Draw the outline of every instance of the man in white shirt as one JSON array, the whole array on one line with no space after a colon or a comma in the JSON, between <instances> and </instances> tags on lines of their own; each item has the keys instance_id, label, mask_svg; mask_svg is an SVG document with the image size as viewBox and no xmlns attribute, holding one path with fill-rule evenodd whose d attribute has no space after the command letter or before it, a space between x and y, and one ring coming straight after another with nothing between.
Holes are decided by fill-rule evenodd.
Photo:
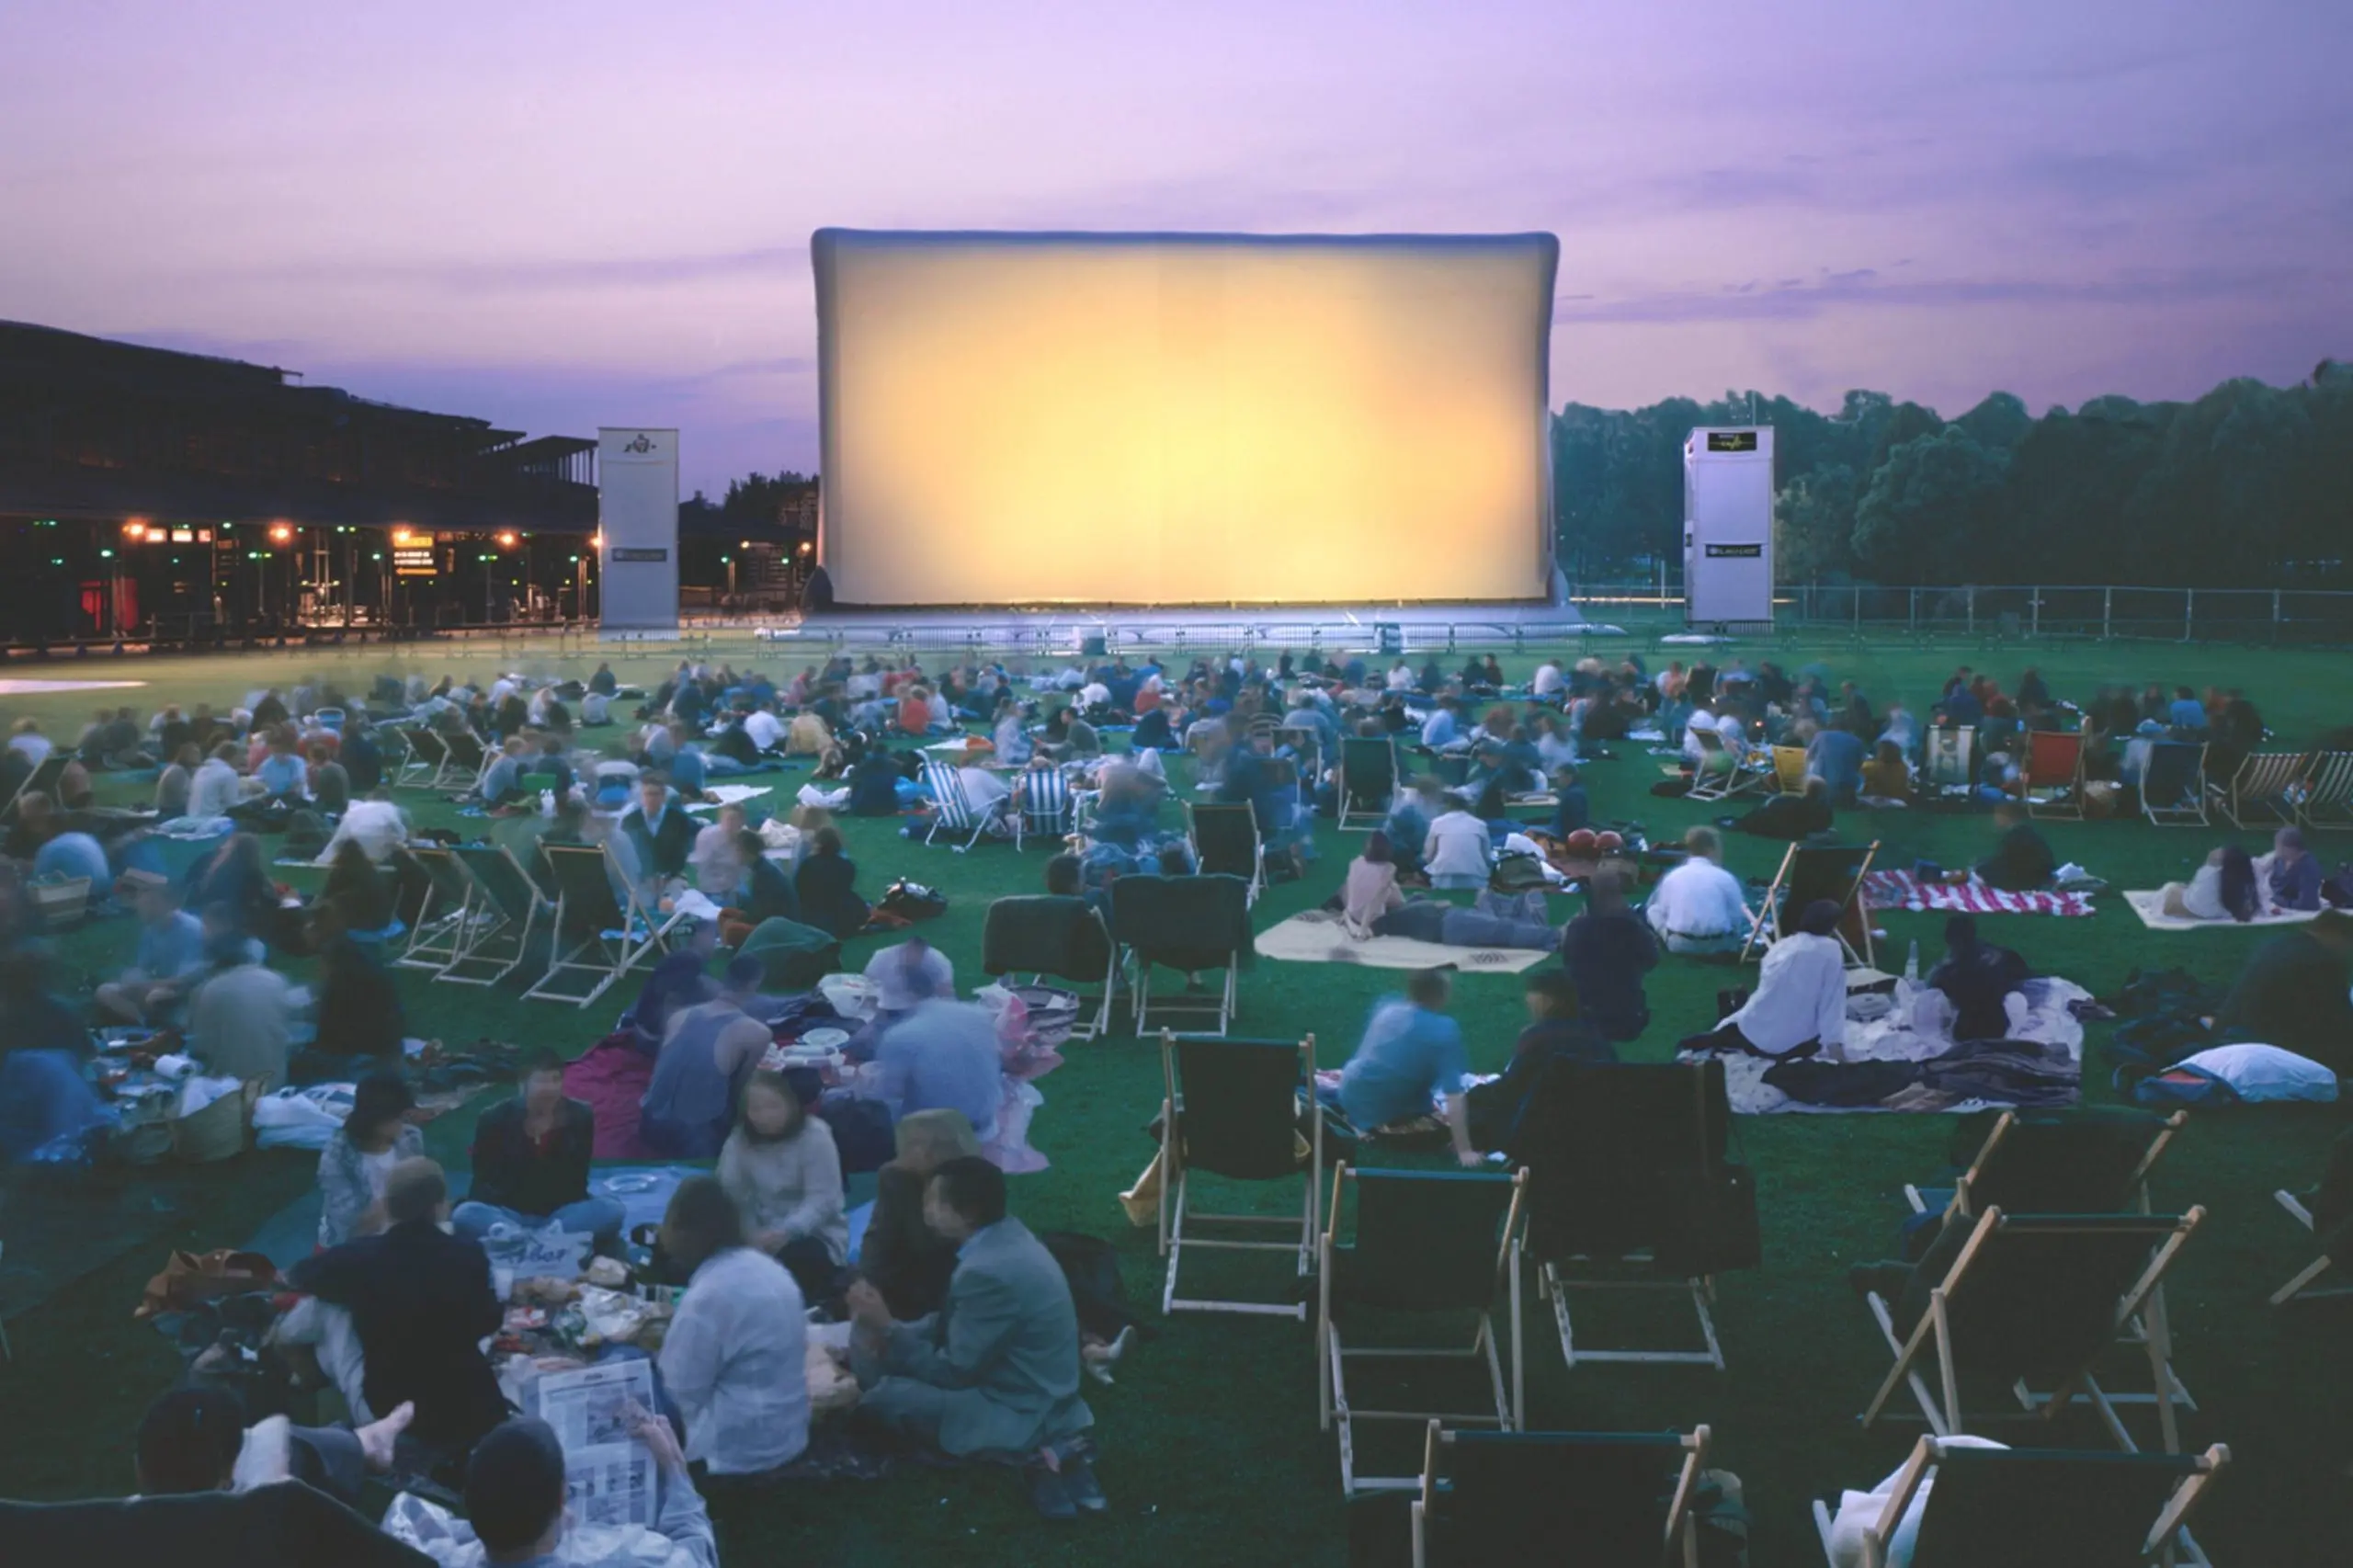
<instances>
[{"instance_id":1,"label":"man in white shirt","mask_svg":"<svg viewBox=\"0 0 2353 1568\"><path fill-rule=\"evenodd\" d=\"M1722 866L1722 838L1712 827L1696 826L1686 835L1684 844L1689 858L1661 879L1645 905L1645 916L1668 952L1706 955L1735 952L1745 939L1752 923L1739 879Z\"/></svg>"},{"instance_id":2,"label":"man in white shirt","mask_svg":"<svg viewBox=\"0 0 2353 1568\"><path fill-rule=\"evenodd\" d=\"M40 732L37 720L25 716L16 722L13 733L7 744L9 749L21 755L29 766L36 768L47 758L54 744Z\"/></svg>"},{"instance_id":3,"label":"man in white shirt","mask_svg":"<svg viewBox=\"0 0 2353 1568\"><path fill-rule=\"evenodd\" d=\"M1834 1061L1841 1058L1847 1010L1845 950L1836 935L1841 911L1837 903L1824 899L1809 904L1802 915L1799 930L1778 940L1767 950L1755 990L1745 1004L1711 1033L1684 1040L1679 1049L1688 1051L1733 1051L1781 1059L1813 1056L1818 1051Z\"/></svg>"},{"instance_id":4,"label":"man in white shirt","mask_svg":"<svg viewBox=\"0 0 2353 1568\"><path fill-rule=\"evenodd\" d=\"M1424 866L1434 890L1475 890L1485 887L1491 874L1490 852L1492 840L1486 823L1459 805L1436 818L1429 825L1424 847Z\"/></svg>"},{"instance_id":5,"label":"man in white shirt","mask_svg":"<svg viewBox=\"0 0 2353 1568\"><path fill-rule=\"evenodd\" d=\"M755 710L745 715L743 722L745 733L757 751L766 752L780 748L786 740L788 728L776 713L763 708Z\"/></svg>"},{"instance_id":6,"label":"man in white shirt","mask_svg":"<svg viewBox=\"0 0 2353 1568\"><path fill-rule=\"evenodd\" d=\"M1385 689L1390 692L1402 694L1411 691L1415 685L1415 675L1407 662L1401 658L1389 670L1385 678Z\"/></svg>"},{"instance_id":7,"label":"man in white shirt","mask_svg":"<svg viewBox=\"0 0 2353 1568\"><path fill-rule=\"evenodd\" d=\"M1562 670L1556 662L1548 660L1538 668L1534 675L1531 685L1532 694L1540 699L1554 696L1562 690L1565 683Z\"/></svg>"}]
</instances>

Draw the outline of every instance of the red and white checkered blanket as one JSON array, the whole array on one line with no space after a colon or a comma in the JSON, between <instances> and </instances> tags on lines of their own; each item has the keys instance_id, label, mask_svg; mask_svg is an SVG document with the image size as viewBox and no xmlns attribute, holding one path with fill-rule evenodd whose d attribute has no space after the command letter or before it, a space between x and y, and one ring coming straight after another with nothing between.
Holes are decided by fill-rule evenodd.
<instances>
[{"instance_id":1,"label":"red and white checkered blanket","mask_svg":"<svg viewBox=\"0 0 2353 1568\"><path fill-rule=\"evenodd\" d=\"M2007 892L1992 888L1973 875L1965 884L1923 883L1907 870L1874 870L1865 877L1865 901L1869 908L1956 913L2046 915L2066 916L2088 916L2096 913L2089 894L2045 892Z\"/></svg>"}]
</instances>

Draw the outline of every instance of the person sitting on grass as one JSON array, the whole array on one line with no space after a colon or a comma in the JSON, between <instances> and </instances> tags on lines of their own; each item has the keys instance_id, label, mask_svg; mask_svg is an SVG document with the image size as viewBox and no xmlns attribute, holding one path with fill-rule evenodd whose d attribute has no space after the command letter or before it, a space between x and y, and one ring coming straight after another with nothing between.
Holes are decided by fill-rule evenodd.
<instances>
[{"instance_id":1,"label":"person sitting on grass","mask_svg":"<svg viewBox=\"0 0 2353 1568\"><path fill-rule=\"evenodd\" d=\"M297 755L297 735L290 726L282 725L269 733L266 755L255 765L253 777L262 784L261 803L278 802L298 805L309 802L308 770L304 760Z\"/></svg>"},{"instance_id":2,"label":"person sitting on grass","mask_svg":"<svg viewBox=\"0 0 2353 1568\"><path fill-rule=\"evenodd\" d=\"M1843 1045L1847 1009L1845 948L1836 937L1841 913L1839 904L1821 899L1804 908L1796 932L1784 936L1767 949L1754 993L1712 1032L1685 1039L1678 1048L1682 1052L1733 1051L1784 1060L1813 1056L1820 1051L1837 1061Z\"/></svg>"},{"instance_id":3,"label":"person sitting on grass","mask_svg":"<svg viewBox=\"0 0 2353 1568\"><path fill-rule=\"evenodd\" d=\"M2265 892L2255 862L2242 846L2228 844L2212 850L2188 883L2168 881L2160 892L2161 912L2176 918L2249 923L2267 909Z\"/></svg>"},{"instance_id":4,"label":"person sitting on grass","mask_svg":"<svg viewBox=\"0 0 2353 1568\"><path fill-rule=\"evenodd\" d=\"M588 1103L565 1096L563 1059L548 1048L527 1051L518 1066L518 1094L486 1111L477 1123L471 1153L472 1180L468 1199L455 1208L450 1220L457 1233L481 1239L497 1223L534 1232L555 1222L568 1233L590 1235L600 1250L614 1250L626 1219L621 1204L613 1199L591 1196L587 1187L594 1140L594 1111Z\"/></svg>"},{"instance_id":5,"label":"person sitting on grass","mask_svg":"<svg viewBox=\"0 0 2353 1568\"><path fill-rule=\"evenodd\" d=\"M790 1273L767 1254L749 1244L740 1211L716 1176L697 1174L679 1183L659 1232L662 1252L688 1280L665 1339L658 1363L665 1385L685 1417L687 1455L714 1478L756 1475L779 1469L806 1449L811 1412L805 1362L806 1327L804 1300Z\"/></svg>"},{"instance_id":6,"label":"person sitting on grass","mask_svg":"<svg viewBox=\"0 0 2353 1568\"><path fill-rule=\"evenodd\" d=\"M619 835L628 841L640 879L654 887L683 875L700 827L674 796L666 776L649 772L639 778L638 798L620 816L617 824Z\"/></svg>"},{"instance_id":7,"label":"person sitting on grass","mask_svg":"<svg viewBox=\"0 0 2353 1568\"><path fill-rule=\"evenodd\" d=\"M1065 1520L1108 1507L1077 1440L1094 1420L1080 1393L1081 1342L1075 1305L1062 1267L1021 1221L1007 1215L1005 1174L983 1158L949 1159L932 1173L926 1189L925 1218L931 1230L959 1250L945 1304L937 1314L911 1323L897 1321L879 1288L861 1279L848 1290L853 1369L862 1392L857 1418L889 1433L957 1458L994 1454L1035 1455L1026 1469L1032 1502L1046 1519Z\"/></svg>"},{"instance_id":8,"label":"person sitting on grass","mask_svg":"<svg viewBox=\"0 0 2353 1568\"><path fill-rule=\"evenodd\" d=\"M1466 1098L1468 1064L1460 1025L1444 1012L1452 990L1447 971L1432 969L1415 971L1404 996L1387 995L1376 1003L1356 1051L1343 1070L1337 1093L1324 1092L1361 1132L1429 1118L1440 1103L1459 1164L1475 1166L1481 1160L1470 1139Z\"/></svg>"},{"instance_id":9,"label":"person sitting on grass","mask_svg":"<svg viewBox=\"0 0 2353 1568\"><path fill-rule=\"evenodd\" d=\"M2342 1074L2353 1069L2353 1001L2347 1001L2348 959L2353 959L2353 915L2332 909L2273 938L2250 957L2224 1001L2217 1020L2230 1039L2267 1042L2316 1060Z\"/></svg>"},{"instance_id":10,"label":"person sitting on grass","mask_svg":"<svg viewBox=\"0 0 2353 1568\"><path fill-rule=\"evenodd\" d=\"M631 1406L621 1413L624 1427L653 1456L654 1493L651 1525L599 1525L576 1517L567 1505L568 1484L564 1449L551 1426L535 1418L512 1418L487 1434L470 1457L463 1478L464 1519L449 1519L445 1531L426 1537L423 1551L439 1568L633 1568L658 1563L667 1568L717 1568L718 1551L706 1504L695 1486L675 1433L660 1416Z\"/></svg>"},{"instance_id":11,"label":"person sitting on grass","mask_svg":"<svg viewBox=\"0 0 2353 1568\"><path fill-rule=\"evenodd\" d=\"M406 1021L399 989L369 944L356 941L348 935L342 905L324 902L312 912L311 938L318 952L320 978L316 1006L317 1032L311 1050L321 1054L346 1057L371 1057L398 1063L403 1058Z\"/></svg>"},{"instance_id":12,"label":"person sitting on grass","mask_svg":"<svg viewBox=\"0 0 2353 1568\"><path fill-rule=\"evenodd\" d=\"M841 939L856 935L866 924L871 910L855 890L856 864L845 853L840 831L829 824L814 829L809 837L809 851L795 872L795 891L801 907L801 921Z\"/></svg>"},{"instance_id":13,"label":"person sitting on grass","mask_svg":"<svg viewBox=\"0 0 2353 1568\"><path fill-rule=\"evenodd\" d=\"M187 1051L212 1074L260 1084L263 1092L273 1091L284 1083L290 1047L292 1002L289 982L259 960L258 943L235 926L233 915L220 906L209 906L205 916L207 971L196 983L188 1004L186 1022Z\"/></svg>"},{"instance_id":14,"label":"person sitting on grass","mask_svg":"<svg viewBox=\"0 0 2353 1568\"><path fill-rule=\"evenodd\" d=\"M2056 860L2046 839L2030 824L2025 807L2012 801L1996 807L1993 817L2002 835L1993 854L1974 867L1976 875L1990 887L2000 891L2019 892L2035 891L2048 887L2056 869Z\"/></svg>"},{"instance_id":15,"label":"person sitting on grass","mask_svg":"<svg viewBox=\"0 0 2353 1568\"><path fill-rule=\"evenodd\" d=\"M745 869L738 840L747 829L747 817L742 803L731 803L721 806L712 823L699 829L688 860L698 892L722 905L732 901L743 880Z\"/></svg>"},{"instance_id":16,"label":"person sitting on grass","mask_svg":"<svg viewBox=\"0 0 2353 1568\"><path fill-rule=\"evenodd\" d=\"M494 812L504 812L522 806L525 795L521 781L528 743L521 734L514 734L504 741L485 769L480 785L479 795L482 805Z\"/></svg>"},{"instance_id":17,"label":"person sitting on grass","mask_svg":"<svg viewBox=\"0 0 2353 1568\"><path fill-rule=\"evenodd\" d=\"M1397 885L1397 869L1389 838L1377 829L1369 835L1358 857L1348 865L1343 890L1343 917L1351 935L1369 936L1379 918L1405 903L1404 896Z\"/></svg>"},{"instance_id":18,"label":"person sitting on grass","mask_svg":"<svg viewBox=\"0 0 2353 1568\"><path fill-rule=\"evenodd\" d=\"M772 918L800 922L801 907L792 880L783 866L766 853L767 847L759 834L746 827L734 839L734 858L742 869L735 887L724 897L722 914L722 935L733 934L737 947L751 929Z\"/></svg>"},{"instance_id":19,"label":"person sitting on grass","mask_svg":"<svg viewBox=\"0 0 2353 1568\"><path fill-rule=\"evenodd\" d=\"M738 1095L772 1041L771 1030L744 1009L758 991L765 971L759 959L741 954L728 963L716 997L672 1015L641 1107L640 1138L649 1148L666 1158L700 1159L716 1156L727 1134Z\"/></svg>"},{"instance_id":20,"label":"person sitting on grass","mask_svg":"<svg viewBox=\"0 0 2353 1568\"><path fill-rule=\"evenodd\" d=\"M441 1230L449 1210L446 1177L433 1161L411 1157L392 1167L381 1199L387 1227L300 1260L289 1274L292 1288L349 1311L364 1362L364 1398L370 1410L391 1411L414 1402L415 1438L448 1458L459 1457L506 1415L506 1403L480 1343L501 1328L504 1312L492 1286L489 1261L478 1243Z\"/></svg>"},{"instance_id":21,"label":"person sitting on grass","mask_svg":"<svg viewBox=\"0 0 2353 1568\"><path fill-rule=\"evenodd\" d=\"M1945 924L1946 956L1929 975L1927 984L1942 993L1957 1010L1952 1037L1961 1041L2006 1039L2010 1032L2006 997L2022 990L2031 971L2017 951L1981 941L1974 916L1955 914Z\"/></svg>"},{"instance_id":22,"label":"person sitting on grass","mask_svg":"<svg viewBox=\"0 0 2353 1568\"><path fill-rule=\"evenodd\" d=\"M1808 774L1800 794L1775 794L1741 817L1733 824L1735 831L1757 836L1795 841L1832 830L1835 820L1828 786L1821 776Z\"/></svg>"},{"instance_id":23,"label":"person sitting on grass","mask_svg":"<svg viewBox=\"0 0 2353 1568\"><path fill-rule=\"evenodd\" d=\"M311 743L307 753L309 760L308 786L316 809L327 817L338 817L348 809L354 787L349 773L337 757L335 750L322 741Z\"/></svg>"},{"instance_id":24,"label":"person sitting on grass","mask_svg":"<svg viewBox=\"0 0 2353 1568\"><path fill-rule=\"evenodd\" d=\"M1913 789L1911 771L1901 746L1893 740L1882 739L1878 743L1871 760L1862 765L1859 800L1860 805L1881 809L1909 805Z\"/></svg>"},{"instance_id":25,"label":"person sitting on grass","mask_svg":"<svg viewBox=\"0 0 2353 1568\"><path fill-rule=\"evenodd\" d=\"M2266 912L2311 912L2322 908L2322 864L2307 851L2302 829L2285 825L2276 832L2272 851L2253 862L2257 875L2257 890L2264 902Z\"/></svg>"},{"instance_id":26,"label":"person sitting on grass","mask_svg":"<svg viewBox=\"0 0 2353 1568\"><path fill-rule=\"evenodd\" d=\"M1560 946L1563 968L1579 997L1582 1020L1605 1040L1625 1042L1638 1039L1650 1021L1643 976L1659 962L1659 945L1650 927L1629 904L1626 896L1635 884L1635 872L1630 862L1612 860L1599 863L1588 880L1586 909L1563 926Z\"/></svg>"},{"instance_id":27,"label":"person sitting on grass","mask_svg":"<svg viewBox=\"0 0 2353 1568\"><path fill-rule=\"evenodd\" d=\"M858 1272L882 1293L894 1318L912 1322L939 1310L957 1261L957 1246L930 1230L925 1221L925 1191L932 1173L950 1159L980 1155L980 1143L963 1113L944 1108L909 1113L894 1125L895 1157L878 1171L874 1207L859 1249Z\"/></svg>"},{"instance_id":28,"label":"person sitting on grass","mask_svg":"<svg viewBox=\"0 0 2353 1568\"><path fill-rule=\"evenodd\" d=\"M1688 857L1660 878L1643 911L1654 934L1670 953L1704 956L1734 953L1744 945L1753 924L1740 880L1722 866L1723 841L1713 828L1696 826L1688 831L1683 841Z\"/></svg>"},{"instance_id":29,"label":"person sitting on grass","mask_svg":"<svg viewBox=\"0 0 2353 1568\"><path fill-rule=\"evenodd\" d=\"M792 1273L804 1299L814 1302L832 1297L835 1277L847 1256L848 1234L840 1158L828 1124L808 1115L790 1083L780 1073L756 1071L744 1090L738 1121L720 1153L715 1174L743 1216L751 1245L774 1256Z\"/></svg>"},{"instance_id":30,"label":"person sitting on grass","mask_svg":"<svg viewBox=\"0 0 2353 1568\"><path fill-rule=\"evenodd\" d=\"M1457 804L1430 822L1423 848L1423 868L1434 891L1473 891L1486 887L1493 870L1491 858L1493 836L1485 819Z\"/></svg>"},{"instance_id":31,"label":"person sitting on grass","mask_svg":"<svg viewBox=\"0 0 2353 1568\"><path fill-rule=\"evenodd\" d=\"M706 970L720 943L721 932L717 922L688 921L674 933L668 953L652 968L635 1004L623 1019L634 1032L636 1047L649 1057L658 1052L673 1015L707 1000L713 990Z\"/></svg>"},{"instance_id":32,"label":"person sitting on grass","mask_svg":"<svg viewBox=\"0 0 2353 1568\"><path fill-rule=\"evenodd\" d=\"M166 1021L178 1014L189 986L204 968L201 922L181 907L177 888L164 878L142 879L133 902L141 926L131 967L116 980L97 986L95 1005L101 1020L134 1024Z\"/></svg>"},{"instance_id":33,"label":"person sitting on grass","mask_svg":"<svg viewBox=\"0 0 2353 1568\"><path fill-rule=\"evenodd\" d=\"M195 775L202 765L202 754L192 742L183 744L172 755L159 775L153 801L158 823L171 822L188 814Z\"/></svg>"},{"instance_id":34,"label":"person sitting on grass","mask_svg":"<svg viewBox=\"0 0 2353 1568\"><path fill-rule=\"evenodd\" d=\"M407 1119L415 1104L413 1093L398 1072L379 1072L363 1075L355 1085L352 1107L342 1126L330 1135L317 1165L321 1208L316 1244L323 1250L383 1229L382 1199L391 1173L400 1163L423 1154L422 1131Z\"/></svg>"},{"instance_id":35,"label":"person sitting on grass","mask_svg":"<svg viewBox=\"0 0 2353 1568\"><path fill-rule=\"evenodd\" d=\"M1599 1064L1616 1063L1616 1051L1582 1017L1577 985L1564 970L1541 969L1529 971L1525 983L1525 1001L1529 1022L1515 1042L1512 1057L1501 1078L1471 1087L1466 1097L1471 1141L1477 1149L1510 1151L1525 1112L1546 1070L1556 1061Z\"/></svg>"}]
</instances>

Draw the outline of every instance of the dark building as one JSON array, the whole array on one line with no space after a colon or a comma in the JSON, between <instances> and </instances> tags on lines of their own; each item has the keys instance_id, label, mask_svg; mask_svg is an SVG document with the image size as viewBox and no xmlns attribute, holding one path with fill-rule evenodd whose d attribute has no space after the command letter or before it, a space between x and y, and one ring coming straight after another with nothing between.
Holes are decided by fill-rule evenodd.
<instances>
[{"instance_id":1,"label":"dark building","mask_svg":"<svg viewBox=\"0 0 2353 1568\"><path fill-rule=\"evenodd\" d=\"M200 641L311 626L373 629L569 619L594 614L595 441L501 429L483 420L372 403L278 369L0 321L0 641L25 642L126 638Z\"/></svg>"}]
</instances>

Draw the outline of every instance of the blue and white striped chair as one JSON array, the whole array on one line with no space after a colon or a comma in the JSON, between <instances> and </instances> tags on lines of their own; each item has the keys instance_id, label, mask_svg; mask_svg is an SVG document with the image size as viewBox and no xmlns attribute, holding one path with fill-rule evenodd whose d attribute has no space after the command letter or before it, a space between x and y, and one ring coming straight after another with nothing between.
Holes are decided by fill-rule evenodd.
<instances>
[{"instance_id":1,"label":"blue and white striped chair","mask_svg":"<svg viewBox=\"0 0 2353 1568\"><path fill-rule=\"evenodd\" d=\"M1018 784L1023 799L1016 830L1017 850L1025 835L1040 835L1057 842L1071 834L1072 795L1066 776L1057 768L1031 768L1021 774Z\"/></svg>"},{"instance_id":2,"label":"blue and white striped chair","mask_svg":"<svg viewBox=\"0 0 2353 1568\"><path fill-rule=\"evenodd\" d=\"M943 829L952 834L970 834L961 845L950 845L958 854L965 853L986 832L987 819L972 807L964 790L959 770L927 758L923 764L924 779L931 794L934 807L924 842L928 845L936 841Z\"/></svg>"}]
</instances>

